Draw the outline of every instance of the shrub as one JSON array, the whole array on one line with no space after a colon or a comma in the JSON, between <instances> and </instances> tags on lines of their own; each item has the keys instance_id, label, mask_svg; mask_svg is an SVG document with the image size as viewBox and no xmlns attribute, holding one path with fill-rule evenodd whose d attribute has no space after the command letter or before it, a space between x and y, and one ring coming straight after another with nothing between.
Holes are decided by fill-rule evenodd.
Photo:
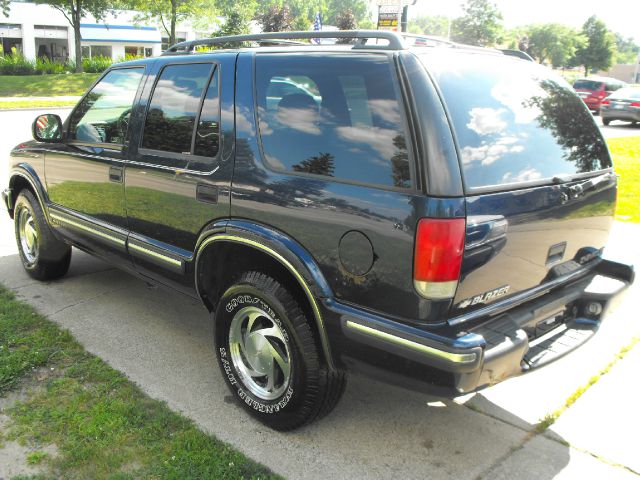
<instances>
[{"instance_id":1,"label":"shrub","mask_svg":"<svg viewBox=\"0 0 640 480\"><path fill-rule=\"evenodd\" d=\"M35 66L37 73L46 74L61 74L66 72L67 66L63 63L51 60L45 57L41 58L38 58Z\"/></svg>"},{"instance_id":2,"label":"shrub","mask_svg":"<svg viewBox=\"0 0 640 480\"><path fill-rule=\"evenodd\" d=\"M36 73L36 67L35 62L27 59L20 53L13 49L12 53L0 57L0 75L31 75Z\"/></svg>"},{"instance_id":3,"label":"shrub","mask_svg":"<svg viewBox=\"0 0 640 480\"><path fill-rule=\"evenodd\" d=\"M97 56L92 58L84 58L82 61L83 67L83 71L87 73L101 73L111 66L113 62L111 58Z\"/></svg>"}]
</instances>

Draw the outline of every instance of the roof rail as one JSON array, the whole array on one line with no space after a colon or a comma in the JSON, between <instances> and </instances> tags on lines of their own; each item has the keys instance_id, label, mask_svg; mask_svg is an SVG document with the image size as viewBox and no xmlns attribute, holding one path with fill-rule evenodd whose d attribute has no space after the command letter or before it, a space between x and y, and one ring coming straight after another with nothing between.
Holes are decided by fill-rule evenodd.
<instances>
[{"instance_id":1,"label":"roof rail","mask_svg":"<svg viewBox=\"0 0 640 480\"><path fill-rule=\"evenodd\" d=\"M343 31L308 31L274 32L207 38L179 43L172 46L163 53L163 55L176 55L193 53L195 48L199 46L213 46L223 44L249 42L254 42L273 45L296 44L292 42L280 42L288 40L325 38L338 39L355 39L356 43L353 48L369 48L395 50L402 50L406 48L401 36L391 31L363 30L345 30ZM366 41L370 39L387 40L388 45L367 45Z\"/></svg>"}]
</instances>

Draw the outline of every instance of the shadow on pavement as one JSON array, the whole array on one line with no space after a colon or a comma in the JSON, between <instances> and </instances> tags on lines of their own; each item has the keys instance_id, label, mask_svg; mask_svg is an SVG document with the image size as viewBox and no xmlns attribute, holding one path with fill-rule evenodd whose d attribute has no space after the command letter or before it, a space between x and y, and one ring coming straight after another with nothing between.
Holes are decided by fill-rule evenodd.
<instances>
[{"instance_id":1,"label":"shadow on pavement","mask_svg":"<svg viewBox=\"0 0 640 480\"><path fill-rule=\"evenodd\" d=\"M45 284L32 281L23 272L17 255L0 258L0 281L57 323L70 330L86 348L126 374L151 396L167 402L169 406L191 418L204 430L231 444L256 460L289 478L428 478L437 479L514 478L513 471L529 465L518 477L543 480L553 478L570 463L569 446L532 433L534 426L492 404L490 415L452 401L410 391L361 377L351 376L344 397L334 412L321 421L297 431L284 434L271 431L251 419L236 405L218 370L211 345L211 327L208 314L199 302L171 291L148 288L145 283L75 249L70 273L63 279ZM513 465L509 464L518 454L524 457Z\"/></svg>"}]
</instances>

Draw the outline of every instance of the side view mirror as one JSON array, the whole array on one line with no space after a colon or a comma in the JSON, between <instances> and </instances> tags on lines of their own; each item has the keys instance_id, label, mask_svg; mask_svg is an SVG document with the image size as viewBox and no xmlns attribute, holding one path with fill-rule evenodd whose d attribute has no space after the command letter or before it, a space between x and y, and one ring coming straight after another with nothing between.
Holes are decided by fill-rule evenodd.
<instances>
[{"instance_id":1,"label":"side view mirror","mask_svg":"<svg viewBox=\"0 0 640 480\"><path fill-rule=\"evenodd\" d=\"M62 130L63 132L62 122L59 116L54 114L45 114L37 117L32 126L32 132L34 140L41 142L54 143L58 143L62 141Z\"/></svg>"}]
</instances>

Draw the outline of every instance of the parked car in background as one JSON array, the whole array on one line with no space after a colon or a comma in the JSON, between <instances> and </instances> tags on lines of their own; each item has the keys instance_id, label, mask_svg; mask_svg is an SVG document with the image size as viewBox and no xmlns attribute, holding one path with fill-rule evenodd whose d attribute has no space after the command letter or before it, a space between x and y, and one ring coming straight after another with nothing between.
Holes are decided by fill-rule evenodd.
<instances>
[{"instance_id":1,"label":"parked car in background","mask_svg":"<svg viewBox=\"0 0 640 480\"><path fill-rule=\"evenodd\" d=\"M591 111L598 113L602 101L608 96L619 89L628 85L626 83L612 78L591 77L579 79L574 82L573 87Z\"/></svg>"},{"instance_id":2,"label":"parked car in background","mask_svg":"<svg viewBox=\"0 0 640 480\"><path fill-rule=\"evenodd\" d=\"M640 88L636 87L627 87L620 89L602 101L600 109L602 120L604 125L608 125L613 120L619 120L631 122L636 126L640 121Z\"/></svg>"}]
</instances>

